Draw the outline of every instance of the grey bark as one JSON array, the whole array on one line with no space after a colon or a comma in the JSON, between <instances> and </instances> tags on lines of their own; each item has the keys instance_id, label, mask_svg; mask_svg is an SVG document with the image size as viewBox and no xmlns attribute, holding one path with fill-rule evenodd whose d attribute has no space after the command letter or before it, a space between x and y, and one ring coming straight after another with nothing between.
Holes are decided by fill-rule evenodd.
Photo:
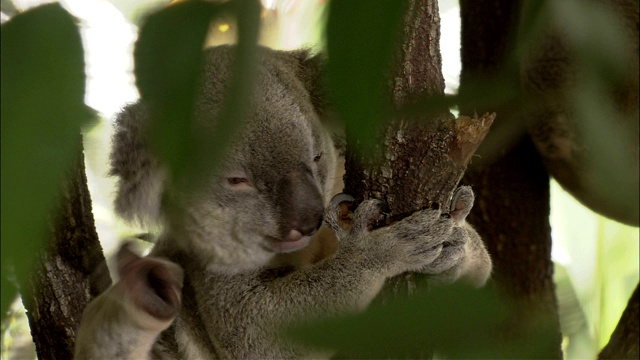
<instances>
[{"instance_id":1,"label":"grey bark","mask_svg":"<svg viewBox=\"0 0 640 360\"><path fill-rule=\"evenodd\" d=\"M26 309L38 359L72 359L75 340L75 331L79 324L82 311L91 299L109 285L111 281L95 228L81 147L80 144L77 160L71 167L61 193L60 205L49 221L49 242L38 256L37 264L28 284L21 285L30 287L31 296L23 296L23 302Z\"/></svg>"},{"instance_id":2,"label":"grey bark","mask_svg":"<svg viewBox=\"0 0 640 360\"><path fill-rule=\"evenodd\" d=\"M379 137L378 145L372 153L360 154L353 150L351 143L347 143L345 192L354 196L356 202L372 198L385 200L391 210L391 218L398 219L429 206L434 202L444 205L448 203L461 178L475 150L485 137L495 116L487 114L479 118L475 116L456 119L445 106L428 113L398 116L389 120ZM440 31L440 21L437 0L415 0L409 2L404 22L401 46L390 75L390 92L395 108L406 108L434 96L443 96L445 86L442 71L442 62L439 45ZM386 287L392 291L383 293L399 295L411 294L416 285L416 274L404 274L388 281ZM347 129L348 140L353 142L358 136ZM423 354L411 354L429 358L430 349L424 349Z\"/></svg>"}]
</instances>

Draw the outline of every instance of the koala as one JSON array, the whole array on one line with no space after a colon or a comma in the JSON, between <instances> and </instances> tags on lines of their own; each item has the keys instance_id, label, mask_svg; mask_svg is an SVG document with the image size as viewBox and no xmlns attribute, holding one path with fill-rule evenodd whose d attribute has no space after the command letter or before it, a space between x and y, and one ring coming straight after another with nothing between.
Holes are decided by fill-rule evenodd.
<instances>
[{"instance_id":1,"label":"koala","mask_svg":"<svg viewBox=\"0 0 640 360\"><path fill-rule=\"evenodd\" d=\"M465 221L475 198L469 187L460 187L448 208L427 208L386 227L374 230L372 226L383 215L381 201L367 200L356 208L349 223L340 220L345 218L342 204L353 200L343 195L328 199L335 183L336 151L326 120L327 112L319 75L319 60L305 51L284 52L261 48L250 112L220 169L192 192L180 192L168 186L168 172L147 147L145 130L151 120L142 101L125 108L118 118L112 157L112 174L119 177L116 210L126 218L144 221L160 217L163 230L150 254L142 258L125 247L118 254L120 280L88 305L78 330L75 357L79 359L116 358L208 359L223 358L291 358L331 356L288 341L279 335L279 329L302 321L364 309L372 301L388 278L410 271L428 274L434 282L447 283L463 278L481 287L491 272L491 261L479 236ZM198 132L214 131L213 119L223 100L234 52L232 45L206 49L202 83L196 103ZM168 192L176 200L170 216L164 210L160 198ZM338 244L323 249L325 241ZM311 247L311 254L299 255ZM289 254L293 260L281 259Z\"/></svg>"}]
</instances>

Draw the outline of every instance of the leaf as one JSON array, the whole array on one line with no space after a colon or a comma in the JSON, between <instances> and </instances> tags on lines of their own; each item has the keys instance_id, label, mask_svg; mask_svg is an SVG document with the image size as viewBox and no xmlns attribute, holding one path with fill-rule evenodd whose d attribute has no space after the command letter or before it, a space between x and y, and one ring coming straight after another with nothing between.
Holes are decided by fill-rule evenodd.
<instances>
[{"instance_id":1,"label":"leaf","mask_svg":"<svg viewBox=\"0 0 640 360\"><path fill-rule=\"evenodd\" d=\"M7 277L13 274L20 283L24 283L33 263L34 256L43 246L47 221L53 209L67 171L80 150L80 127L87 124L91 117L84 104L85 80L83 50L80 35L73 17L58 4L49 4L38 7L16 16L2 25L1 84L3 90L1 96L2 156L2 198L1 202L2 236L2 309L3 317L16 294Z\"/></svg>"},{"instance_id":2,"label":"leaf","mask_svg":"<svg viewBox=\"0 0 640 360\"><path fill-rule=\"evenodd\" d=\"M151 131L152 145L157 154L176 174L180 174L193 156L193 147L191 143L190 122L192 118L194 99L202 62L202 50L212 17L220 8L214 4L200 1L185 1L162 9L146 18L135 45L134 58L134 70L137 85L143 101L149 110L153 119Z\"/></svg>"},{"instance_id":3,"label":"leaf","mask_svg":"<svg viewBox=\"0 0 640 360\"><path fill-rule=\"evenodd\" d=\"M334 103L350 132L356 134L362 150L372 147L376 143L374 138L383 121L390 115L390 98L387 92L387 76L391 61L396 53L406 2L394 0L376 1L375 6L368 0L330 1L326 33L328 59L327 68Z\"/></svg>"},{"instance_id":4,"label":"leaf","mask_svg":"<svg viewBox=\"0 0 640 360\"><path fill-rule=\"evenodd\" d=\"M579 179L589 191L606 201L609 207L619 209L620 213L629 214L628 218L637 219L639 211L638 199L640 195L637 177L637 168L630 165L638 162L634 159L634 151L637 155L637 108L630 114L631 105L621 105L611 100L620 93L634 93L628 86L637 88L637 71L630 64L637 60L631 54L633 40L623 26L625 22L620 13L605 4L570 0L549 3L555 21L562 29L567 37L567 44L576 68L576 79L569 94L570 112L576 119L575 123L589 153L591 169ZM636 97L624 101L637 101L637 91ZM628 81L635 76L635 81Z\"/></svg>"},{"instance_id":5,"label":"leaf","mask_svg":"<svg viewBox=\"0 0 640 360\"><path fill-rule=\"evenodd\" d=\"M245 0L222 4L200 1L184 1L160 10L147 18L141 30L134 52L136 81L143 101L149 110L153 119L151 127L151 143L156 153L171 170L174 179L205 177L202 171L212 169L237 128L248 105L249 86L252 75L253 54L257 37L257 25L259 21L259 4L252 0ZM239 29L239 42L237 46L232 80L228 92L229 99L216 119L216 137L212 140L210 133L202 134L193 126L195 101L197 94L203 62L203 49L211 20L220 13L229 10L237 14Z\"/></svg>"},{"instance_id":6,"label":"leaf","mask_svg":"<svg viewBox=\"0 0 640 360\"><path fill-rule=\"evenodd\" d=\"M287 334L295 340L321 348L333 350L348 358L414 358L424 356L426 350L434 348L440 357L451 358L468 358L507 357L525 354L544 354L545 346L553 346L553 333L545 332L548 328L547 324L537 325L536 338L510 341L495 339L495 328L503 325L508 316L510 307L502 302L491 289L478 290L459 285L434 289L428 292L424 289L409 297L385 304L379 302L372 304L368 310L362 314L324 320L305 326L298 326L288 330Z\"/></svg>"}]
</instances>

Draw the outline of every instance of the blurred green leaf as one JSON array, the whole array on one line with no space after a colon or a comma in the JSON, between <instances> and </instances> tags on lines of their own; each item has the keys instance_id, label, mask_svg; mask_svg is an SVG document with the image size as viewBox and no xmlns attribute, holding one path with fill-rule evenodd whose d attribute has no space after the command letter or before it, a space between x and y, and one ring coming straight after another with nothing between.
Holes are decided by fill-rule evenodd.
<instances>
[{"instance_id":1,"label":"blurred green leaf","mask_svg":"<svg viewBox=\"0 0 640 360\"><path fill-rule=\"evenodd\" d=\"M630 39L625 32L624 22L619 13L614 11L609 4L603 2L575 0L566 0L564 1L548 1L549 12L553 17L554 23L561 28L563 33L567 36L567 42L578 59L599 72L601 76L606 76L611 80L623 76L628 63L632 61Z\"/></svg>"},{"instance_id":2,"label":"blurred green leaf","mask_svg":"<svg viewBox=\"0 0 640 360\"><path fill-rule=\"evenodd\" d=\"M136 81L143 101L153 117L151 132L153 149L172 171L173 177L179 181L183 175L190 178L195 174L202 174L201 170L212 169L222 151L232 138L247 107L249 90L259 18L259 4L253 0L242 0L222 4L200 1L185 1L165 8L149 16L144 23L134 52ZM225 105L215 120L216 132L213 140L210 133L204 134L193 126L195 100L203 64L203 49L211 20L218 14L229 9L237 15L239 31L232 79Z\"/></svg>"},{"instance_id":3,"label":"blurred green leaf","mask_svg":"<svg viewBox=\"0 0 640 360\"><path fill-rule=\"evenodd\" d=\"M2 309L3 317L16 293L6 277L14 275L22 283L30 271L34 256L44 245L43 241L48 218L58 197L62 182L74 158L80 154L80 127L88 123L91 116L84 104L85 80L83 51L80 35L73 17L57 4L48 4L33 9L19 15L2 25L1 81L2 173L2 198L1 202L2 236Z\"/></svg>"},{"instance_id":4,"label":"blurred green leaf","mask_svg":"<svg viewBox=\"0 0 640 360\"><path fill-rule=\"evenodd\" d=\"M221 154L230 144L247 115L247 111L250 107L250 96L255 78L257 59L256 55L261 6L257 0L238 0L230 4L236 15L238 26L238 38L230 85L227 91L227 96L221 112L216 120L216 131L212 140L208 135L198 140L200 147L199 158L211 157L211 154ZM206 164L210 168L215 168L219 157L215 157Z\"/></svg>"},{"instance_id":5,"label":"blurred green leaf","mask_svg":"<svg viewBox=\"0 0 640 360\"><path fill-rule=\"evenodd\" d=\"M351 133L355 133L361 149L367 149L375 144L374 136L382 123L390 114L390 100L387 83L387 76L391 61L398 50L399 38L406 2L394 0L375 1L375 6L368 0L330 1L326 33L328 60L327 69L334 103Z\"/></svg>"},{"instance_id":6,"label":"blurred green leaf","mask_svg":"<svg viewBox=\"0 0 640 360\"><path fill-rule=\"evenodd\" d=\"M629 167L635 163L631 149L637 149L637 107L635 115L621 113L619 105L613 102L615 89L631 85L637 87L637 71L630 65L634 61L631 52L634 40L629 37L624 27L625 22L620 13L600 2L568 0L559 2L549 2L550 10L555 22L567 36L567 43L576 68L576 80L569 92L570 111L576 119L575 123L588 148L593 168L581 179L590 189L622 212L631 214L630 218L638 218L640 192L638 188L637 177ZM626 78L636 77L635 84Z\"/></svg>"},{"instance_id":7,"label":"blurred green leaf","mask_svg":"<svg viewBox=\"0 0 640 360\"><path fill-rule=\"evenodd\" d=\"M202 64L202 50L211 20L220 7L203 1L185 1L162 9L146 18L135 46L134 56L136 83L142 98L149 110L153 119L151 132L153 149L175 174L181 174L194 154L190 123L193 113L194 97Z\"/></svg>"},{"instance_id":8,"label":"blurred green leaf","mask_svg":"<svg viewBox=\"0 0 640 360\"><path fill-rule=\"evenodd\" d=\"M554 346L554 333L547 331L550 326L543 321L532 325L534 338L505 340L496 338L496 328L509 325L503 323L508 317L510 307L501 301L492 289L473 289L460 285L439 287L430 291L423 289L412 296L385 304L375 303L364 313L335 319L323 320L313 324L288 329L288 334L294 339L317 347L337 351L348 358L375 358L400 357L417 358L433 347L440 357L451 358L488 358L518 356L528 354L534 357L544 354L547 346ZM533 333L526 331L527 337Z\"/></svg>"}]
</instances>

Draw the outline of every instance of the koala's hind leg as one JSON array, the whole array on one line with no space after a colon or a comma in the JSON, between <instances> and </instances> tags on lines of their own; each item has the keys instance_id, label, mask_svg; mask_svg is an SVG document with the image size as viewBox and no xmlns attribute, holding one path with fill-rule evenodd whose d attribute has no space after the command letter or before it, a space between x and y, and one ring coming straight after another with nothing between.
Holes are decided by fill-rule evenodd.
<instances>
[{"instance_id":1,"label":"koala's hind leg","mask_svg":"<svg viewBox=\"0 0 640 360\"><path fill-rule=\"evenodd\" d=\"M85 310L76 336L75 359L149 359L156 339L160 333L170 326L180 310L183 272L179 266L164 259L151 257L140 257L131 251L125 244L118 253L117 257L120 280L89 304Z\"/></svg>"}]
</instances>

